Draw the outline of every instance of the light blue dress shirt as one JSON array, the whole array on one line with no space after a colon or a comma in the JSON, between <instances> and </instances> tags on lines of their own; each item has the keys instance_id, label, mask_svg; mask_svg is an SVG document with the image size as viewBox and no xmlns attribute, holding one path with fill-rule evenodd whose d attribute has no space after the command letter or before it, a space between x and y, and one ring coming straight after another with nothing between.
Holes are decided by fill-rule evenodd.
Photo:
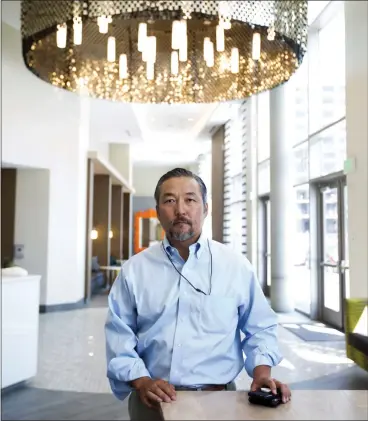
<instances>
[{"instance_id":1,"label":"light blue dress shirt","mask_svg":"<svg viewBox=\"0 0 368 421\"><path fill-rule=\"evenodd\" d=\"M244 367L251 378L254 368L259 365L276 366L281 360L277 339L277 317L267 302L251 265L245 257L236 253L229 247L201 236L197 243L190 246L190 256L185 262L176 250L167 241L150 247L129 259L123 266L110 292L108 301L109 309L105 328L107 359L107 373L114 396L122 399L131 389L128 382L143 376L165 379L175 386L188 386L199 387L205 385L226 384L234 380ZM204 295L194 290L186 280L174 269L163 248L167 250L178 270L195 286L207 294L210 289L210 254L208 243L212 254L213 268L211 295ZM240 330L246 335L241 341Z\"/></svg>"}]
</instances>

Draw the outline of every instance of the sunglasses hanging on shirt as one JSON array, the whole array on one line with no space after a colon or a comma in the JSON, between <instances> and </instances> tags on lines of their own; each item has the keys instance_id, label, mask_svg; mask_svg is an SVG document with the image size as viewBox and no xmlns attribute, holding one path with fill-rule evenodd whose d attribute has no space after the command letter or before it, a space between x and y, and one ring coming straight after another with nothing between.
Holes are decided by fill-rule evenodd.
<instances>
[{"instance_id":1,"label":"sunglasses hanging on shirt","mask_svg":"<svg viewBox=\"0 0 368 421\"><path fill-rule=\"evenodd\" d=\"M210 264L209 289L208 293L203 292L201 289L195 287L178 269L170 256L167 252L164 246L163 241L162 243L162 247L164 252L168 258L172 265L176 271L180 276L179 281L181 277L185 279L194 290L204 295L211 295L212 287L212 271L213 267L212 254L208 238L207 240L208 248L210 255Z\"/></svg>"}]
</instances>

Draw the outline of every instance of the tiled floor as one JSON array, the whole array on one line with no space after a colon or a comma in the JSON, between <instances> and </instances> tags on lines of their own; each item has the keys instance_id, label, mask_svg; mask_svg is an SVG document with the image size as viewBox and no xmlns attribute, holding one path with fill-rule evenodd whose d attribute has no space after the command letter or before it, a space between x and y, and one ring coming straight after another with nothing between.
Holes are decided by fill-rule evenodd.
<instances>
[{"instance_id":1,"label":"tiled floor","mask_svg":"<svg viewBox=\"0 0 368 421\"><path fill-rule=\"evenodd\" d=\"M106 296L100 296L95 299L88 308L72 311L40 315L40 333L39 366L37 377L31 381L27 389L6 393L3 400L3 419L127 419L126 407L112 398L106 375L104 326L106 315ZM273 375L290 385L292 389L368 389L368 374L345 357L345 341L327 342L308 342L304 341L291 332L280 326L279 331L280 344L284 357L283 362L273 370ZM41 405L43 412L33 412L23 406L22 411L22 402L31 399L31 393L40 407L40 401L53 399L67 411L62 418L56 407ZM298 313L279 315L279 323L301 322L310 320ZM248 390L251 380L243 371L236 380L237 389ZM88 416L88 408L92 402L99 408L100 412L94 410ZM111 402L115 402L117 411L115 418L111 413ZM79 411L75 408L76 402L82 402ZM102 406L110 410L101 413ZM55 418L50 417L55 413Z\"/></svg>"}]
</instances>

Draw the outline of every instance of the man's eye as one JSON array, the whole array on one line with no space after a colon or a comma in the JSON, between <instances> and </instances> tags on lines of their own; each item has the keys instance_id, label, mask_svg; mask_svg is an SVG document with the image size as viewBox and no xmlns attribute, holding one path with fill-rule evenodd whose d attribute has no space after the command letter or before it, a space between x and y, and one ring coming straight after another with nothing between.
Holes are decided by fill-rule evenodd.
<instances>
[{"instance_id":1,"label":"man's eye","mask_svg":"<svg viewBox=\"0 0 368 421\"><path fill-rule=\"evenodd\" d=\"M192 202L196 201L195 200L191 198L190 198L188 199L187 200L187 201Z\"/></svg>"},{"instance_id":2,"label":"man's eye","mask_svg":"<svg viewBox=\"0 0 368 421\"><path fill-rule=\"evenodd\" d=\"M174 202L174 199L169 199L164 202L166 203L170 203Z\"/></svg>"}]
</instances>

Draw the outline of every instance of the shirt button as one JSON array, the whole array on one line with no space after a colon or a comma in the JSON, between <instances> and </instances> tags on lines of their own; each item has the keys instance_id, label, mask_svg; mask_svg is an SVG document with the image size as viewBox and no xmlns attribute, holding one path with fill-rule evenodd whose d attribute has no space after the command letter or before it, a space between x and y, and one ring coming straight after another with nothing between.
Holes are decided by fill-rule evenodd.
<instances>
[{"instance_id":1,"label":"shirt button","mask_svg":"<svg viewBox=\"0 0 368 421\"><path fill-rule=\"evenodd\" d=\"M181 346L180 342L179 344L177 344L178 347L182 347Z\"/></svg>"}]
</instances>

